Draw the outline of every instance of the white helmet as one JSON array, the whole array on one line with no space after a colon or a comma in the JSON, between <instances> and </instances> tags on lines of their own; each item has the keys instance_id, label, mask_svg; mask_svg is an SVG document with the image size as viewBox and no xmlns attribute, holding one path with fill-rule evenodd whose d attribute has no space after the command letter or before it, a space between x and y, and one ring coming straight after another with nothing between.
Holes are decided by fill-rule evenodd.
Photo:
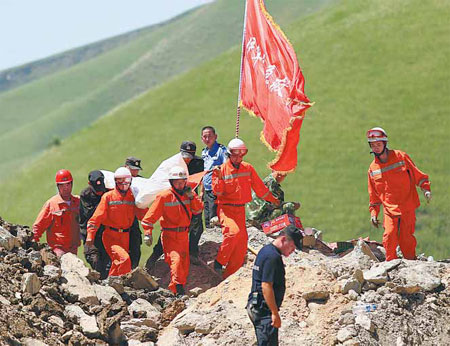
<instances>
[{"instance_id":1,"label":"white helmet","mask_svg":"<svg viewBox=\"0 0 450 346\"><path fill-rule=\"evenodd\" d=\"M171 168L169 172L169 180L172 179L187 179L187 175L186 171L183 167L179 166L175 166Z\"/></svg>"},{"instance_id":2,"label":"white helmet","mask_svg":"<svg viewBox=\"0 0 450 346\"><path fill-rule=\"evenodd\" d=\"M367 131L367 132L366 136L369 143L373 142L382 141L386 142L388 141L388 137L386 132L383 128L379 127L374 127Z\"/></svg>"},{"instance_id":3,"label":"white helmet","mask_svg":"<svg viewBox=\"0 0 450 346\"><path fill-rule=\"evenodd\" d=\"M128 168L124 167L120 167L115 171L114 176L115 179L123 178L130 179L130 182L132 177L130 170Z\"/></svg>"},{"instance_id":4,"label":"white helmet","mask_svg":"<svg viewBox=\"0 0 450 346\"><path fill-rule=\"evenodd\" d=\"M231 153L231 151L238 150L245 155L246 154L248 150L245 144L242 140L238 138L233 138L228 144L227 150L230 155Z\"/></svg>"}]
</instances>

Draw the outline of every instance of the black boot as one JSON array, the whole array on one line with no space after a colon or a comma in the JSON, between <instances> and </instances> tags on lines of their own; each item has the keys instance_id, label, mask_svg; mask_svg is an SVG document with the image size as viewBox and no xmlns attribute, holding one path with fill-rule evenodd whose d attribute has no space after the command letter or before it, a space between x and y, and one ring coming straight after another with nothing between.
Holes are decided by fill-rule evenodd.
<instances>
[{"instance_id":1,"label":"black boot","mask_svg":"<svg viewBox=\"0 0 450 346\"><path fill-rule=\"evenodd\" d=\"M181 297L179 296L183 296L185 295L185 291L183 285L181 284L176 284L176 296Z\"/></svg>"},{"instance_id":2,"label":"black boot","mask_svg":"<svg viewBox=\"0 0 450 346\"><path fill-rule=\"evenodd\" d=\"M223 273L223 268L222 264L220 264L216 259L214 262L214 269L217 273L217 275L218 273L221 277Z\"/></svg>"}]
</instances>

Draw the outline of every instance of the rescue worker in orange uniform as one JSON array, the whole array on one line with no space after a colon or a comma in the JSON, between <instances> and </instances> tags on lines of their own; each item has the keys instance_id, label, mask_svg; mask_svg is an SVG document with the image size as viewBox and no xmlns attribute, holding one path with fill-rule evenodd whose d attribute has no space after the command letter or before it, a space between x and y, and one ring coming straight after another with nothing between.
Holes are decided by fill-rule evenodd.
<instances>
[{"instance_id":1,"label":"rescue worker in orange uniform","mask_svg":"<svg viewBox=\"0 0 450 346\"><path fill-rule=\"evenodd\" d=\"M243 157L247 154L248 150L245 144L241 139L235 138L230 141L227 148L229 159L223 164L213 170L212 179L212 188L213 192L217 197L217 211L222 229L223 241L217 255L214 265L214 269L225 278L236 272L243 265L247 249L248 236L246 226L245 204L252 200L252 195L251 190L253 189L257 196L278 206L281 202L274 197L258 175L252 165L243 161ZM227 267L223 272L223 266Z\"/></svg>"},{"instance_id":2,"label":"rescue worker in orange uniform","mask_svg":"<svg viewBox=\"0 0 450 346\"><path fill-rule=\"evenodd\" d=\"M161 231L161 238L165 260L170 267L171 279L169 288L175 295L185 295L184 286L186 283L189 272L190 259L189 254L189 228L191 221L193 215L201 214L203 209L203 204L198 196L186 185L187 179L187 173L183 167L175 166L169 172L169 180L172 187L164 191L157 195L155 200L149 209L141 223L143 227L145 236L144 243L150 247L152 243L152 231L156 222L160 219Z\"/></svg>"},{"instance_id":3,"label":"rescue worker in orange uniform","mask_svg":"<svg viewBox=\"0 0 450 346\"><path fill-rule=\"evenodd\" d=\"M77 249L80 244L80 231L78 222L79 214L79 205L80 201L78 196L72 196L73 179L69 170L61 169L56 174L55 180L58 189L58 193L47 201L42 208L33 225L34 241L38 242L44 232L47 231L47 242L58 257L69 252L77 255Z\"/></svg>"},{"instance_id":4,"label":"rescue worker in orange uniform","mask_svg":"<svg viewBox=\"0 0 450 346\"><path fill-rule=\"evenodd\" d=\"M95 235L102 224L105 228L103 232L102 239L105 249L111 259L111 267L109 271L109 276L121 276L131 271L131 260L129 254L129 233L135 217L142 219L148 209L140 209L135 206L135 200L130 188L132 177L128 168L120 167L114 172L115 188L103 195L94 213L88 222L87 229L87 233L86 246L92 246L95 238Z\"/></svg>"},{"instance_id":5,"label":"rescue worker in orange uniform","mask_svg":"<svg viewBox=\"0 0 450 346\"><path fill-rule=\"evenodd\" d=\"M411 159L405 152L398 150L391 150L387 148L388 137L385 131L378 126L367 131L367 139L370 147L375 157L369 167L368 174L369 210L371 215L371 222L373 226L378 228L379 224L378 217L381 205L383 205L384 221L383 245L386 251L386 260L389 261L397 258L396 249L398 244L405 259L415 259L416 240L414 236L415 228L415 209L420 206L419 198L417 193L416 186L420 187L428 203L431 199L429 176L419 170Z\"/></svg>"}]
</instances>

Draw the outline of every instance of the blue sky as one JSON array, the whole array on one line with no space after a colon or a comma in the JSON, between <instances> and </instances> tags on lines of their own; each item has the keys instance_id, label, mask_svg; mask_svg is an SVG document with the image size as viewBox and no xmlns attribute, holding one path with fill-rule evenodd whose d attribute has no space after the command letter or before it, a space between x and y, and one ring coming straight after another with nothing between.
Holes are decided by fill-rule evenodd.
<instances>
[{"instance_id":1,"label":"blue sky","mask_svg":"<svg viewBox=\"0 0 450 346\"><path fill-rule=\"evenodd\" d=\"M209 0L81 0L0 0L0 70L19 65L55 54L76 47L166 20L196 6L213 1Z\"/></svg>"}]
</instances>

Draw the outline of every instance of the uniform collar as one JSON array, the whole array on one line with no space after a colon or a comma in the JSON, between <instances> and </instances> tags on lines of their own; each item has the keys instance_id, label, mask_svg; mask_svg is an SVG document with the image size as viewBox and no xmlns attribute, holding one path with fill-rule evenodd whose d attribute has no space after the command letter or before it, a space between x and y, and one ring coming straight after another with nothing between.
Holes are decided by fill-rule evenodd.
<instances>
[{"instance_id":1,"label":"uniform collar","mask_svg":"<svg viewBox=\"0 0 450 346\"><path fill-rule=\"evenodd\" d=\"M63 200L60 194L58 193L56 198L56 202L59 204L64 204L62 203L67 204L69 202L70 202L70 203L74 201L74 196L72 195L71 194L70 201L67 201Z\"/></svg>"}]
</instances>

